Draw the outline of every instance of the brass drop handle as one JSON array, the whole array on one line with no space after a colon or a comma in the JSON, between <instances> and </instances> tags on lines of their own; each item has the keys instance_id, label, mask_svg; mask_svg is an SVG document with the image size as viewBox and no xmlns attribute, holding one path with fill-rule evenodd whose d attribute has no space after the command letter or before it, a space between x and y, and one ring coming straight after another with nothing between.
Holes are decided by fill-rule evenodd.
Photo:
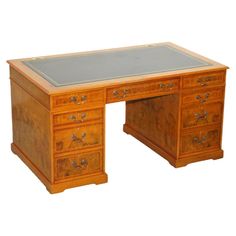
<instances>
[{"instance_id":1,"label":"brass drop handle","mask_svg":"<svg viewBox=\"0 0 236 236\"><path fill-rule=\"evenodd\" d=\"M84 121L86 117L86 113L81 113L81 120L79 121L77 120L77 116L73 114L74 115L70 115L68 116L68 120L82 122Z\"/></svg>"},{"instance_id":2,"label":"brass drop handle","mask_svg":"<svg viewBox=\"0 0 236 236\"><path fill-rule=\"evenodd\" d=\"M202 86L206 86L207 85L206 81L208 80L204 78L201 78L196 81Z\"/></svg>"},{"instance_id":3,"label":"brass drop handle","mask_svg":"<svg viewBox=\"0 0 236 236\"><path fill-rule=\"evenodd\" d=\"M194 136L196 137L193 137L192 141L194 142L192 143L202 144L206 142L207 138L207 136L202 136L200 139L198 136Z\"/></svg>"},{"instance_id":4,"label":"brass drop handle","mask_svg":"<svg viewBox=\"0 0 236 236\"><path fill-rule=\"evenodd\" d=\"M174 83L168 83L167 86L169 88L173 88L174 87Z\"/></svg>"},{"instance_id":5,"label":"brass drop handle","mask_svg":"<svg viewBox=\"0 0 236 236\"><path fill-rule=\"evenodd\" d=\"M164 88L173 88L174 87L174 83L170 83L164 84L165 83L160 83L159 87L163 89Z\"/></svg>"},{"instance_id":6,"label":"brass drop handle","mask_svg":"<svg viewBox=\"0 0 236 236\"><path fill-rule=\"evenodd\" d=\"M81 113L81 121L83 122L85 119L87 115L85 114L87 113Z\"/></svg>"},{"instance_id":7,"label":"brass drop handle","mask_svg":"<svg viewBox=\"0 0 236 236\"><path fill-rule=\"evenodd\" d=\"M71 136L72 141L79 141L80 139L75 135L77 134L72 134L72 138Z\"/></svg>"},{"instance_id":8,"label":"brass drop handle","mask_svg":"<svg viewBox=\"0 0 236 236\"><path fill-rule=\"evenodd\" d=\"M128 89L124 89L123 92L123 97L126 97L128 93Z\"/></svg>"},{"instance_id":9,"label":"brass drop handle","mask_svg":"<svg viewBox=\"0 0 236 236\"><path fill-rule=\"evenodd\" d=\"M89 162L85 159L81 159L80 162L80 164L78 164L76 160L72 160L71 165L73 168L78 169L85 169L87 167L88 163Z\"/></svg>"},{"instance_id":10,"label":"brass drop handle","mask_svg":"<svg viewBox=\"0 0 236 236\"><path fill-rule=\"evenodd\" d=\"M71 140L75 142L79 142L79 143L84 141L85 137L86 137L86 133L84 131L81 135L81 138L80 138L75 134L73 132L71 139L73 139Z\"/></svg>"},{"instance_id":11,"label":"brass drop handle","mask_svg":"<svg viewBox=\"0 0 236 236\"><path fill-rule=\"evenodd\" d=\"M82 140L84 140L87 134L84 132L83 132L81 136Z\"/></svg>"},{"instance_id":12,"label":"brass drop handle","mask_svg":"<svg viewBox=\"0 0 236 236\"><path fill-rule=\"evenodd\" d=\"M208 116L208 112L206 111L205 111L201 113L195 113L196 121L202 120L206 120Z\"/></svg>"},{"instance_id":13,"label":"brass drop handle","mask_svg":"<svg viewBox=\"0 0 236 236\"><path fill-rule=\"evenodd\" d=\"M198 101L199 100L200 103L205 103L209 97L210 94L208 93L206 93L202 96L198 95L195 97Z\"/></svg>"},{"instance_id":14,"label":"brass drop handle","mask_svg":"<svg viewBox=\"0 0 236 236\"><path fill-rule=\"evenodd\" d=\"M113 96L117 98L122 98L126 97L129 91L128 89L124 89L122 90L121 90L117 91L119 90L114 90L113 92Z\"/></svg>"},{"instance_id":15,"label":"brass drop handle","mask_svg":"<svg viewBox=\"0 0 236 236\"><path fill-rule=\"evenodd\" d=\"M160 88L166 88L166 84L162 83L158 86L160 86Z\"/></svg>"},{"instance_id":16,"label":"brass drop handle","mask_svg":"<svg viewBox=\"0 0 236 236\"><path fill-rule=\"evenodd\" d=\"M201 86L207 86L208 85L207 82L209 82L213 81L215 77L213 76L206 76L208 77L203 77L198 79L197 82L200 83Z\"/></svg>"},{"instance_id":17,"label":"brass drop handle","mask_svg":"<svg viewBox=\"0 0 236 236\"><path fill-rule=\"evenodd\" d=\"M113 96L118 97L119 96L119 92L116 90L113 91Z\"/></svg>"},{"instance_id":18,"label":"brass drop handle","mask_svg":"<svg viewBox=\"0 0 236 236\"><path fill-rule=\"evenodd\" d=\"M68 118L68 120L75 121L77 120L76 116L74 115L69 115Z\"/></svg>"},{"instance_id":19,"label":"brass drop handle","mask_svg":"<svg viewBox=\"0 0 236 236\"><path fill-rule=\"evenodd\" d=\"M82 95L80 98L80 99L79 101L78 96L74 96L70 97L70 101L74 103L75 104L79 105L84 104L87 100L87 96L86 95Z\"/></svg>"}]
</instances>

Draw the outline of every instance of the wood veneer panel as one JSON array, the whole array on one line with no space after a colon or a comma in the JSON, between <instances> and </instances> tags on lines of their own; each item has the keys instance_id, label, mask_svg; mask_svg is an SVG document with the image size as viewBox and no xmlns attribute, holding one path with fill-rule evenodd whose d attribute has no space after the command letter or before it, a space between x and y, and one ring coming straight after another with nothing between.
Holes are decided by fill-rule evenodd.
<instances>
[{"instance_id":1,"label":"wood veneer panel","mask_svg":"<svg viewBox=\"0 0 236 236\"><path fill-rule=\"evenodd\" d=\"M180 95L176 94L169 95L163 96L147 99L132 101L126 103L126 125L127 125L151 141L156 145L160 147L169 153L175 156L177 155L177 147L178 125L178 112L179 96Z\"/></svg>"},{"instance_id":2,"label":"wood veneer panel","mask_svg":"<svg viewBox=\"0 0 236 236\"><path fill-rule=\"evenodd\" d=\"M15 82L11 81L12 107L13 131L13 142L36 167L46 176L48 180L52 180L51 167L50 139L50 114L48 110L23 89L18 85Z\"/></svg>"}]
</instances>

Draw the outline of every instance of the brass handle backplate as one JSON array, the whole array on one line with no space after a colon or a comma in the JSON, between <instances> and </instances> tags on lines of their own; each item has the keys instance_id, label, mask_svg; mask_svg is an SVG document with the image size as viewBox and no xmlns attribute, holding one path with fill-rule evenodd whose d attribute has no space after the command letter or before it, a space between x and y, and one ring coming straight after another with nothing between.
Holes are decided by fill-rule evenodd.
<instances>
[{"instance_id":1,"label":"brass handle backplate","mask_svg":"<svg viewBox=\"0 0 236 236\"><path fill-rule=\"evenodd\" d=\"M69 115L68 118L68 120L75 121L77 120L77 117L74 115Z\"/></svg>"},{"instance_id":2,"label":"brass handle backplate","mask_svg":"<svg viewBox=\"0 0 236 236\"><path fill-rule=\"evenodd\" d=\"M68 116L68 120L70 120L76 122L83 122L85 119L87 115L87 114L83 112L82 114L81 112L80 119L81 117L80 121L77 117L79 116L74 115L76 114L70 115Z\"/></svg>"},{"instance_id":3,"label":"brass handle backplate","mask_svg":"<svg viewBox=\"0 0 236 236\"><path fill-rule=\"evenodd\" d=\"M197 78L197 82L202 86L206 86L209 84L207 83L213 81L217 79L217 77L213 76L204 76L206 77L202 77L198 79Z\"/></svg>"},{"instance_id":4,"label":"brass handle backplate","mask_svg":"<svg viewBox=\"0 0 236 236\"><path fill-rule=\"evenodd\" d=\"M72 160L71 165L73 168L78 169L85 169L88 165L88 161L86 159L82 159L81 158L80 163L79 165L76 160Z\"/></svg>"},{"instance_id":5,"label":"brass handle backplate","mask_svg":"<svg viewBox=\"0 0 236 236\"><path fill-rule=\"evenodd\" d=\"M206 111L201 112L203 113L196 113L194 114L197 122L200 120L207 120L208 116L208 112Z\"/></svg>"},{"instance_id":6,"label":"brass handle backplate","mask_svg":"<svg viewBox=\"0 0 236 236\"><path fill-rule=\"evenodd\" d=\"M197 136L193 137L192 141L194 142L192 143L202 144L206 143L208 137L206 136L208 135L200 137Z\"/></svg>"},{"instance_id":7,"label":"brass handle backplate","mask_svg":"<svg viewBox=\"0 0 236 236\"><path fill-rule=\"evenodd\" d=\"M71 137L72 141L80 143L82 143L86 137L87 134L85 132L81 134L81 138L80 138L75 134L73 133Z\"/></svg>"},{"instance_id":8,"label":"brass handle backplate","mask_svg":"<svg viewBox=\"0 0 236 236\"><path fill-rule=\"evenodd\" d=\"M209 97L210 94L209 93L205 93L205 94L201 96L202 95L198 95L195 97L196 99L197 100L201 103L205 103Z\"/></svg>"},{"instance_id":9,"label":"brass handle backplate","mask_svg":"<svg viewBox=\"0 0 236 236\"><path fill-rule=\"evenodd\" d=\"M167 84L163 83L160 83L159 87L163 89L166 88L173 88L174 87L174 83L165 83Z\"/></svg>"},{"instance_id":10,"label":"brass handle backplate","mask_svg":"<svg viewBox=\"0 0 236 236\"><path fill-rule=\"evenodd\" d=\"M87 115L86 113L81 113L81 121L83 122L85 119Z\"/></svg>"},{"instance_id":11,"label":"brass handle backplate","mask_svg":"<svg viewBox=\"0 0 236 236\"><path fill-rule=\"evenodd\" d=\"M78 96L74 96L70 97L70 101L74 103L75 104L79 105L84 104L87 100L87 96L86 95L82 95L79 100Z\"/></svg>"},{"instance_id":12,"label":"brass handle backplate","mask_svg":"<svg viewBox=\"0 0 236 236\"><path fill-rule=\"evenodd\" d=\"M113 96L120 99L125 98L129 92L129 90L128 89L124 89L122 90L114 90L113 92Z\"/></svg>"}]
</instances>

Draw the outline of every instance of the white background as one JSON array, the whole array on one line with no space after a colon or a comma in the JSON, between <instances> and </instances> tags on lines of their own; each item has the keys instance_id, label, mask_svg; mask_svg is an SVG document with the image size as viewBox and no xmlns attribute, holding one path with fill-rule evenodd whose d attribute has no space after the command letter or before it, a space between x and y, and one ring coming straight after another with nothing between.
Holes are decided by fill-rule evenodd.
<instances>
[{"instance_id":1,"label":"white background","mask_svg":"<svg viewBox=\"0 0 236 236\"><path fill-rule=\"evenodd\" d=\"M1 111L0 134L0 235L84 235L191 235L236 235L236 185L235 124L236 47L235 24L236 20L234 0L214 1L201 0L195 1L186 0L172 1L168 0L162 1L121 1L104 0L94 1L67 1L0 0L0 81ZM107 105L106 116L106 171L109 177L109 183L101 185L91 185L67 190L60 194L50 195L42 184L16 156L11 153L10 144L12 139L9 74L7 59L91 50L160 42L171 41L184 47L227 65L232 69L228 70L224 124L223 147L225 151L225 158L215 161L210 160L189 165L183 168L175 169L169 163L138 141L122 132L122 126L124 122L124 103Z\"/></svg>"}]
</instances>

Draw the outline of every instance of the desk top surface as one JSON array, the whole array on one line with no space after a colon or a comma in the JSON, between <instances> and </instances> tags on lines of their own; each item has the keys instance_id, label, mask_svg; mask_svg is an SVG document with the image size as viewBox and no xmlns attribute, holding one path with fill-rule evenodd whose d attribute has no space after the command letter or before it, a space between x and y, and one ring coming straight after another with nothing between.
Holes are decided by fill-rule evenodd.
<instances>
[{"instance_id":1,"label":"desk top surface","mask_svg":"<svg viewBox=\"0 0 236 236\"><path fill-rule=\"evenodd\" d=\"M172 43L168 42L164 43L109 49L75 53L21 59L7 60L11 67L11 79L16 80L21 80L18 75L23 75L24 80L28 80L41 90L48 94L56 94L74 91L101 88L139 82L143 82L176 76L183 76L198 73L205 73L229 69L224 65L181 47Z\"/></svg>"},{"instance_id":2,"label":"desk top surface","mask_svg":"<svg viewBox=\"0 0 236 236\"><path fill-rule=\"evenodd\" d=\"M137 47L123 48L116 50L108 50L76 54L48 57L42 57L30 59L23 61L24 64L52 84L57 87L69 85L80 84L126 77L150 74L187 69L210 66L209 61L206 61L168 44L155 44L153 45L146 45Z\"/></svg>"}]
</instances>

